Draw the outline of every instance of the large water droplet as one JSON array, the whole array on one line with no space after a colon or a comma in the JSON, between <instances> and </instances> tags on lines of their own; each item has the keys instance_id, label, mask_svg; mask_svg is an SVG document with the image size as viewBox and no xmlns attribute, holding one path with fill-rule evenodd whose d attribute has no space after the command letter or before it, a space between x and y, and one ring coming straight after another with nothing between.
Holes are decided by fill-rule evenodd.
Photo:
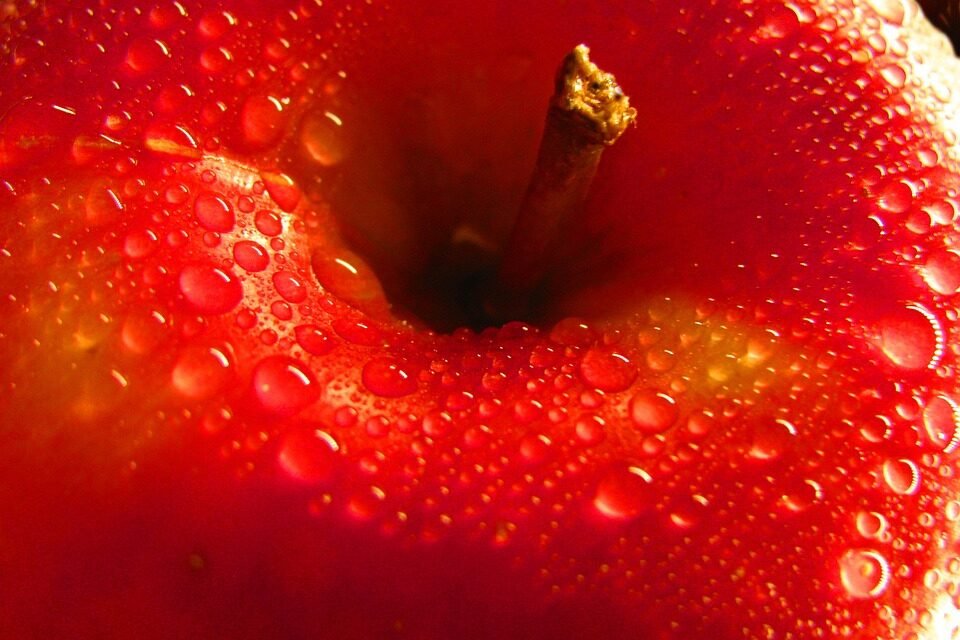
<instances>
[{"instance_id":1,"label":"large water droplet","mask_svg":"<svg viewBox=\"0 0 960 640\"><path fill-rule=\"evenodd\" d=\"M598 484L593 504L600 513L612 519L625 520L632 519L640 515L652 506L652 496L650 491L651 477L647 472L640 468L632 467L616 467L607 472Z\"/></svg>"},{"instance_id":2,"label":"large water droplet","mask_svg":"<svg viewBox=\"0 0 960 640\"><path fill-rule=\"evenodd\" d=\"M230 204L218 195L210 192L204 192L197 196L194 205L194 212L201 225L209 231L220 232L227 232L233 229L235 222L234 213Z\"/></svg>"},{"instance_id":3,"label":"large water droplet","mask_svg":"<svg viewBox=\"0 0 960 640\"><path fill-rule=\"evenodd\" d=\"M580 362L580 375L585 382L597 389L608 392L616 392L628 389L637 377L637 369L628 357L616 351L604 348L595 347L588 350Z\"/></svg>"},{"instance_id":4,"label":"large water droplet","mask_svg":"<svg viewBox=\"0 0 960 640\"><path fill-rule=\"evenodd\" d=\"M297 303L304 301L307 297L307 290L301 278L295 274L288 271L278 271L273 274L272 279L275 288L278 294L288 302Z\"/></svg>"},{"instance_id":5,"label":"large water droplet","mask_svg":"<svg viewBox=\"0 0 960 640\"><path fill-rule=\"evenodd\" d=\"M365 387L374 394L384 397L400 397L408 395L416 391L417 387L416 379L411 376L400 364L386 357L373 358L364 365L362 372L362 381Z\"/></svg>"},{"instance_id":6,"label":"large water droplet","mask_svg":"<svg viewBox=\"0 0 960 640\"><path fill-rule=\"evenodd\" d=\"M960 430L958 426L960 422L960 408L952 398L940 394L931 399L924 408L922 415L922 419L927 440L936 448L946 453L952 453L960 444Z\"/></svg>"},{"instance_id":7,"label":"large water droplet","mask_svg":"<svg viewBox=\"0 0 960 640\"><path fill-rule=\"evenodd\" d=\"M266 357L257 364L253 373L253 386L257 397L263 407L274 413L282 415L292 415L307 407L320 397L320 387L313 375L303 363L285 356L276 355Z\"/></svg>"},{"instance_id":8,"label":"large water droplet","mask_svg":"<svg viewBox=\"0 0 960 640\"><path fill-rule=\"evenodd\" d=\"M236 243L233 248L233 255L237 265L249 272L259 272L265 270L269 264L269 256L264 248L259 244L253 241L244 240Z\"/></svg>"},{"instance_id":9,"label":"large water droplet","mask_svg":"<svg viewBox=\"0 0 960 640\"><path fill-rule=\"evenodd\" d=\"M844 553L839 560L840 577L842 585L852 597L860 599L875 598L883 593L890 583L891 575L889 564L881 554L873 550L859 549L851 549Z\"/></svg>"},{"instance_id":10,"label":"large water droplet","mask_svg":"<svg viewBox=\"0 0 960 640\"><path fill-rule=\"evenodd\" d=\"M869 511L861 511L856 518L856 523L857 531L864 537L870 539L879 539L887 529L888 525L886 517L877 512Z\"/></svg>"},{"instance_id":11,"label":"large water droplet","mask_svg":"<svg viewBox=\"0 0 960 640\"><path fill-rule=\"evenodd\" d=\"M879 324L879 339L880 347L884 354L894 365L907 370L917 370L932 366L942 353L942 344L944 340L944 331L935 315L920 305L910 305L902 310L888 315Z\"/></svg>"},{"instance_id":12,"label":"large water droplet","mask_svg":"<svg viewBox=\"0 0 960 640\"><path fill-rule=\"evenodd\" d=\"M186 350L180 354L172 371L171 378L172 385L180 394L193 399L206 399L215 395L225 388L231 377L231 363L224 350L213 347L194 347Z\"/></svg>"},{"instance_id":13,"label":"large water droplet","mask_svg":"<svg viewBox=\"0 0 960 640\"><path fill-rule=\"evenodd\" d=\"M304 117L300 126L300 141L303 152L307 157L323 167L331 167L341 163L347 154L346 140L343 132L341 119L333 113L326 111L310 111Z\"/></svg>"},{"instance_id":14,"label":"large water droplet","mask_svg":"<svg viewBox=\"0 0 960 640\"><path fill-rule=\"evenodd\" d=\"M655 433L664 431L670 427L677 421L678 411L675 400L669 395L649 390L643 390L634 395L631 399L629 405L629 412L634 425L641 430Z\"/></svg>"},{"instance_id":15,"label":"large water droplet","mask_svg":"<svg viewBox=\"0 0 960 640\"><path fill-rule=\"evenodd\" d=\"M298 429L285 436L278 457L278 461L283 470L297 480L311 484L320 483L330 480L334 474L338 458L339 444L330 434L320 430Z\"/></svg>"},{"instance_id":16,"label":"large water droplet","mask_svg":"<svg viewBox=\"0 0 960 640\"><path fill-rule=\"evenodd\" d=\"M883 463L882 470L883 478L890 490L899 495L911 495L916 493L920 486L921 480L920 470L916 463L908 459L891 459Z\"/></svg>"},{"instance_id":17,"label":"large water droplet","mask_svg":"<svg viewBox=\"0 0 960 640\"><path fill-rule=\"evenodd\" d=\"M179 287L187 301L202 313L211 314L220 314L225 313L235 308L243 298L243 286L235 276L212 265L187 265L181 272L179 279Z\"/></svg>"},{"instance_id":18,"label":"large water droplet","mask_svg":"<svg viewBox=\"0 0 960 640\"><path fill-rule=\"evenodd\" d=\"M940 250L930 254L924 265L922 273L925 281L932 290L943 295L954 295L960 288L960 255L951 250Z\"/></svg>"}]
</instances>

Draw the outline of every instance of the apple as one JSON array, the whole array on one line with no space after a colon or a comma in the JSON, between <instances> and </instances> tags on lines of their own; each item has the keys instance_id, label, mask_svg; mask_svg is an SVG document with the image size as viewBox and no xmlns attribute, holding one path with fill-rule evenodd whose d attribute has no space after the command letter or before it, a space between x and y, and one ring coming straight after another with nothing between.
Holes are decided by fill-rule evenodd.
<instances>
[{"instance_id":1,"label":"apple","mask_svg":"<svg viewBox=\"0 0 960 640\"><path fill-rule=\"evenodd\" d=\"M908 0L719 1L358 3L337 0L98 2L5 2L0 90L0 614L4 638L126 638L883 638L940 640L960 635L958 354L958 65L945 39ZM532 232L513 229L528 197L557 64L581 42L629 95L637 123L603 154L589 188L564 197L563 215Z\"/></svg>"}]
</instances>

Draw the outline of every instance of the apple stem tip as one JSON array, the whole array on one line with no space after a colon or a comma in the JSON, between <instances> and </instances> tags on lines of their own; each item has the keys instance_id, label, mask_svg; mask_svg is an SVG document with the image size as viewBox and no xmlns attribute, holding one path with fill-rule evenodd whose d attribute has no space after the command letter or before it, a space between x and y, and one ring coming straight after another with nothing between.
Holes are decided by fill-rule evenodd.
<instances>
[{"instance_id":1,"label":"apple stem tip","mask_svg":"<svg viewBox=\"0 0 960 640\"><path fill-rule=\"evenodd\" d=\"M486 312L493 318L507 320L525 316L536 306L535 301L550 269L550 261L570 220L582 210L604 149L615 142L636 119L636 113L612 74L603 71L589 59L589 48L581 44L574 48L564 59L557 72L554 93L550 101L535 168L510 237L504 249L491 292L485 300Z\"/></svg>"}]
</instances>

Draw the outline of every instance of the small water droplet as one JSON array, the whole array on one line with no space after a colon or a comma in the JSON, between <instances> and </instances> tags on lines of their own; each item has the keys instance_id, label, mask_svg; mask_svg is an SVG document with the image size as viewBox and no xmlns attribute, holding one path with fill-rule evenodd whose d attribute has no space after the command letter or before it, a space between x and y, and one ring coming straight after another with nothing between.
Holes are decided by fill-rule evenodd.
<instances>
[{"instance_id":1,"label":"small water droplet","mask_svg":"<svg viewBox=\"0 0 960 640\"><path fill-rule=\"evenodd\" d=\"M255 215L255 227L264 235L270 237L278 236L283 231L283 226L281 218L275 212L267 210L260 210Z\"/></svg>"},{"instance_id":2,"label":"small water droplet","mask_svg":"<svg viewBox=\"0 0 960 640\"><path fill-rule=\"evenodd\" d=\"M938 395L928 401L922 412L922 420L927 440L937 449L946 453L952 453L960 444L960 430L958 426L960 422L960 408L952 398L944 395Z\"/></svg>"},{"instance_id":3,"label":"small water droplet","mask_svg":"<svg viewBox=\"0 0 960 640\"><path fill-rule=\"evenodd\" d=\"M879 539L887 529L888 525L887 519L880 513L873 511L862 511L857 514L856 521L857 531L864 537L870 539Z\"/></svg>"},{"instance_id":4,"label":"small water droplet","mask_svg":"<svg viewBox=\"0 0 960 640\"><path fill-rule=\"evenodd\" d=\"M187 301L202 313L213 314L223 314L235 308L243 298L243 287L239 280L231 273L210 265L197 264L184 267L179 278L179 287Z\"/></svg>"},{"instance_id":5,"label":"small water droplet","mask_svg":"<svg viewBox=\"0 0 960 640\"><path fill-rule=\"evenodd\" d=\"M140 38L134 40L128 47L125 62L128 68L139 74L147 73L153 71L170 57L170 51L168 46L160 40L147 38Z\"/></svg>"},{"instance_id":6,"label":"small water droplet","mask_svg":"<svg viewBox=\"0 0 960 640\"><path fill-rule=\"evenodd\" d=\"M294 329L297 342L307 353L314 355L324 355L330 352L336 345L335 341L331 338L321 329L315 325L299 325Z\"/></svg>"},{"instance_id":7,"label":"small water droplet","mask_svg":"<svg viewBox=\"0 0 960 640\"><path fill-rule=\"evenodd\" d=\"M303 363L285 356L276 355L266 357L257 364L253 373L253 386L257 397L263 407L269 411L281 415L292 415L307 407L320 397L320 387L313 375Z\"/></svg>"}]
</instances>

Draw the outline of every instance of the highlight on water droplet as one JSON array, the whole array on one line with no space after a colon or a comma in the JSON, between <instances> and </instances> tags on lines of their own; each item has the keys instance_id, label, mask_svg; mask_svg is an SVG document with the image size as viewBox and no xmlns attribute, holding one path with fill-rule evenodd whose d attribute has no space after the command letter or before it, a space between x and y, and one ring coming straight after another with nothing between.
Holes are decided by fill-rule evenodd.
<instances>
[{"instance_id":1,"label":"highlight on water droplet","mask_svg":"<svg viewBox=\"0 0 960 640\"><path fill-rule=\"evenodd\" d=\"M279 355L267 356L257 364L253 372L252 381L256 396L262 406L270 412L280 415L292 415L300 411L319 399L321 392L319 384L306 365L290 357Z\"/></svg>"},{"instance_id":2,"label":"highlight on water droplet","mask_svg":"<svg viewBox=\"0 0 960 640\"><path fill-rule=\"evenodd\" d=\"M629 520L637 517L652 507L652 497L650 487L653 478L643 469L633 466L615 466L607 472L598 484L593 502L596 509L606 517L616 520Z\"/></svg>"},{"instance_id":3,"label":"highlight on water droplet","mask_svg":"<svg viewBox=\"0 0 960 640\"><path fill-rule=\"evenodd\" d=\"M208 314L223 314L235 308L243 298L243 287L240 281L232 274L222 269L207 264L195 264L184 267L180 274L179 281L179 287L186 300L200 312Z\"/></svg>"},{"instance_id":4,"label":"highlight on water droplet","mask_svg":"<svg viewBox=\"0 0 960 640\"><path fill-rule=\"evenodd\" d=\"M889 564L885 557L876 551L867 549L850 549L843 554L839 560L840 580L847 593L854 598L861 599L876 598L886 590L891 580L891 572Z\"/></svg>"},{"instance_id":5,"label":"highlight on water droplet","mask_svg":"<svg viewBox=\"0 0 960 640\"><path fill-rule=\"evenodd\" d=\"M115 222L120 216L124 208L122 201L115 191L101 183L95 183L89 188L85 201L85 218L88 224L95 226L105 225Z\"/></svg>"},{"instance_id":6,"label":"highlight on water droplet","mask_svg":"<svg viewBox=\"0 0 960 640\"><path fill-rule=\"evenodd\" d=\"M292 431L285 436L277 457L279 464L284 471L296 480L309 484L324 483L333 477L336 470L340 448L339 444L333 436L323 430L299 428Z\"/></svg>"}]
</instances>

